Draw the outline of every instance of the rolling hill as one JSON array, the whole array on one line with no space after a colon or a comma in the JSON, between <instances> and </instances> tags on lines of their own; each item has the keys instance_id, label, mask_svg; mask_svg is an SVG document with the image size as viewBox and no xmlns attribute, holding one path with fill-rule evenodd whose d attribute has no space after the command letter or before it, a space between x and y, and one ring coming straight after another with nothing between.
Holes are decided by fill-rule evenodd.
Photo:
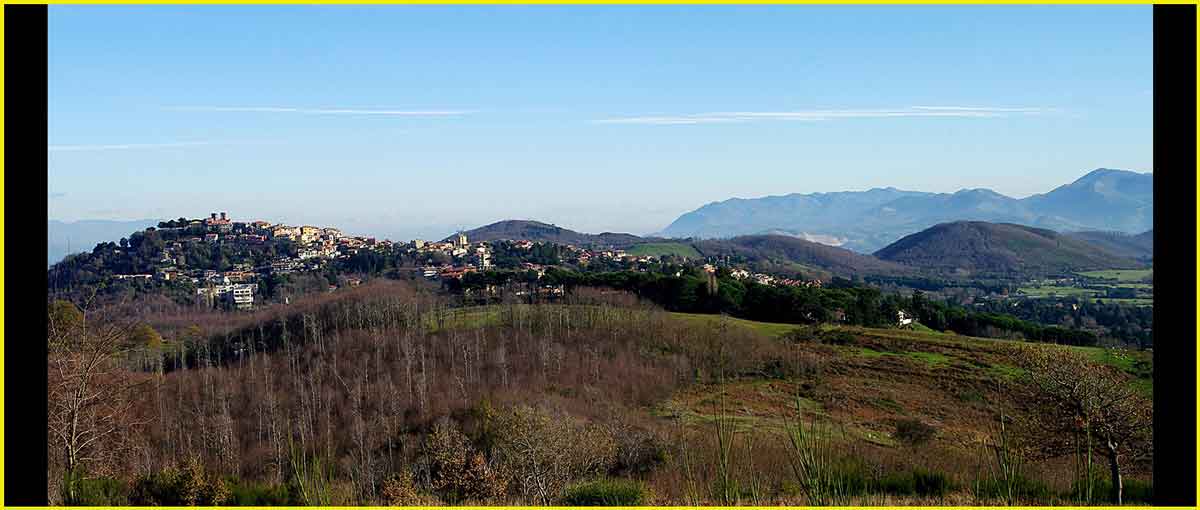
<instances>
[{"instance_id":1,"label":"rolling hill","mask_svg":"<svg viewBox=\"0 0 1200 510\"><path fill-rule=\"evenodd\" d=\"M969 221L939 224L917 233L909 235L878 251L875 255L883 260L936 271L964 274L1032 273L1049 274L1112 268L1136 268L1142 265L1129 258L1121 257L1080 239L1049 230L1013 224Z\"/></svg>"},{"instance_id":2,"label":"rolling hill","mask_svg":"<svg viewBox=\"0 0 1200 510\"><path fill-rule=\"evenodd\" d=\"M754 235L719 240L715 239L695 241L691 244L705 257L741 257L751 262L770 263L782 266L795 265L804 266L798 269L811 271L815 269L835 275L844 276L870 274L895 274L912 273L912 268L841 248L829 246L789 236L777 235Z\"/></svg>"},{"instance_id":3,"label":"rolling hill","mask_svg":"<svg viewBox=\"0 0 1200 510\"><path fill-rule=\"evenodd\" d=\"M1121 232L1105 231L1087 231L1067 233L1066 235L1080 239L1119 256L1141 260L1148 260L1153 258L1153 229L1140 234L1132 235Z\"/></svg>"},{"instance_id":4,"label":"rolling hill","mask_svg":"<svg viewBox=\"0 0 1200 510\"><path fill-rule=\"evenodd\" d=\"M709 204L682 215L664 229L660 235L676 237L718 238L761 233L784 233L812 240L836 240L835 245L865 253L875 251L903 236L940 223L964 220L1016 223L1063 231L1103 230L1136 233L1153 228L1153 174L1098 168L1071 183L1043 194L1017 199L986 189L967 189L952 193L933 193L885 188L856 192L794 194L748 199L735 198Z\"/></svg>"},{"instance_id":5,"label":"rolling hill","mask_svg":"<svg viewBox=\"0 0 1200 510\"><path fill-rule=\"evenodd\" d=\"M607 232L598 234L581 233L554 225L531 220L504 220L464 232L470 241L525 240L551 242L584 246L602 246L618 248L624 248L641 243L659 240L652 238L643 238L632 234ZM444 241L451 241L454 236L449 236Z\"/></svg>"}]
</instances>

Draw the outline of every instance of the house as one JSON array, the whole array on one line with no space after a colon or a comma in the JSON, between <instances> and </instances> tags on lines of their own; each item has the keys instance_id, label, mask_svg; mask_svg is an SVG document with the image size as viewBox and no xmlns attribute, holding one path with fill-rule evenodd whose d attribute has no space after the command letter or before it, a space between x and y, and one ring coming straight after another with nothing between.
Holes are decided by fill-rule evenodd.
<instances>
[{"instance_id":1,"label":"house","mask_svg":"<svg viewBox=\"0 0 1200 510\"><path fill-rule=\"evenodd\" d=\"M915 320L910 316L903 310L899 310L897 313L897 325L901 327L911 325Z\"/></svg>"}]
</instances>

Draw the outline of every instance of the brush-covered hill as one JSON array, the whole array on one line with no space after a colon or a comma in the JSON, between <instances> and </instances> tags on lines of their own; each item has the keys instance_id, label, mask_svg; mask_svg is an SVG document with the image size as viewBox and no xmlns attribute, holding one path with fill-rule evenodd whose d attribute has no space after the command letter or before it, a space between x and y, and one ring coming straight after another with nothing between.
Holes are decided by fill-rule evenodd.
<instances>
[{"instance_id":1,"label":"brush-covered hill","mask_svg":"<svg viewBox=\"0 0 1200 510\"><path fill-rule=\"evenodd\" d=\"M1083 240L1119 256L1143 260L1153 259L1153 229L1143 233L1134 235L1121 232L1107 231L1087 231L1068 233L1067 235Z\"/></svg>"},{"instance_id":2,"label":"brush-covered hill","mask_svg":"<svg viewBox=\"0 0 1200 510\"><path fill-rule=\"evenodd\" d=\"M504 220L464 232L470 241L526 240L543 241L584 246L610 246L616 248L623 248L656 239L640 237L632 234L606 232L598 234L583 233L546 223L530 220ZM452 235L444 240L452 241Z\"/></svg>"},{"instance_id":3,"label":"brush-covered hill","mask_svg":"<svg viewBox=\"0 0 1200 510\"><path fill-rule=\"evenodd\" d=\"M783 266L796 265L808 270L817 269L835 275L845 276L871 274L897 274L912 273L912 269L897 263L839 248L784 235L754 235L736 237L729 239L715 239L696 241L691 244L705 257L741 257L751 262L770 263Z\"/></svg>"},{"instance_id":4,"label":"brush-covered hill","mask_svg":"<svg viewBox=\"0 0 1200 510\"><path fill-rule=\"evenodd\" d=\"M1048 230L1014 224L973 221L962 221L939 224L903 238L875 253L882 260L938 271L964 274L1047 274L1111 268L1134 268L1143 266L1135 260L1119 256L1080 239Z\"/></svg>"}]
</instances>

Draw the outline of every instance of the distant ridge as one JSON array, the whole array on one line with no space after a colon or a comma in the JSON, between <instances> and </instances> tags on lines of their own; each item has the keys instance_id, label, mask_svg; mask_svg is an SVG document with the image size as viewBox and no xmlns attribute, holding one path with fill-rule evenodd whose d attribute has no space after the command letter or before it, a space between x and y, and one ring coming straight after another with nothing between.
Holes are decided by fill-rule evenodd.
<instances>
[{"instance_id":1,"label":"distant ridge","mask_svg":"<svg viewBox=\"0 0 1200 510\"><path fill-rule=\"evenodd\" d=\"M716 239L693 241L692 245L705 257L739 257L753 262L774 264L784 269L807 271L816 269L831 275L847 276L869 274L885 275L911 273L912 268L871 256L790 236L778 235L737 236L730 239ZM801 265L803 269L792 267L788 265Z\"/></svg>"},{"instance_id":2,"label":"distant ridge","mask_svg":"<svg viewBox=\"0 0 1200 510\"><path fill-rule=\"evenodd\" d=\"M1153 174L1102 168L1091 171L1075 181L1043 194L1017 199L982 188L961 190L954 193L934 193L901 190L890 187L858 191L783 195L749 199L736 198L708 204L682 215L665 228L659 235L676 237L722 238L767 232L789 234L816 240L836 239L842 247L865 253L873 252L902 237L940 223L964 220L1012 223L1064 231L1115 231L1139 233L1153 228Z\"/></svg>"},{"instance_id":3,"label":"distant ridge","mask_svg":"<svg viewBox=\"0 0 1200 510\"><path fill-rule=\"evenodd\" d=\"M1066 235L1077 238L1120 256L1142 260L1149 260L1153 258L1153 229L1139 234L1134 235L1121 232L1107 231L1087 231L1066 233Z\"/></svg>"},{"instance_id":4,"label":"distant ridge","mask_svg":"<svg viewBox=\"0 0 1200 510\"><path fill-rule=\"evenodd\" d=\"M1135 268L1143 265L1129 258L1119 256L1080 239L1049 230L1013 224L970 221L961 221L940 224L903 238L875 253L877 257L884 260L935 271L964 274L987 273L1055 273L1114 268Z\"/></svg>"},{"instance_id":5,"label":"distant ridge","mask_svg":"<svg viewBox=\"0 0 1200 510\"><path fill-rule=\"evenodd\" d=\"M84 220L69 222L48 219L47 231L48 251L48 266L58 262L67 255L85 251L90 252L96 244L103 242L114 242L135 232L158 224L159 219L143 219L139 220Z\"/></svg>"}]
</instances>

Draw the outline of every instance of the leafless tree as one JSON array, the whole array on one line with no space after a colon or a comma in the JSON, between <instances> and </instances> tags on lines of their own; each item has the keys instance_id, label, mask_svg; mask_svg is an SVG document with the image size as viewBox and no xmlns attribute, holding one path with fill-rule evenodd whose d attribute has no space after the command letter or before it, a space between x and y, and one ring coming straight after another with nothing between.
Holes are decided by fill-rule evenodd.
<instances>
[{"instance_id":1,"label":"leafless tree","mask_svg":"<svg viewBox=\"0 0 1200 510\"><path fill-rule=\"evenodd\" d=\"M120 365L131 347L126 343L131 329L128 324L105 322L67 325L51 314L48 343L49 350L48 411L47 423L51 448L62 461L65 475L71 479L65 486L67 503L73 502L77 494L74 479L84 467L95 474L115 469L128 439L135 436L136 429L147 422L135 412L138 394L150 380L124 370Z\"/></svg>"},{"instance_id":2,"label":"leafless tree","mask_svg":"<svg viewBox=\"0 0 1200 510\"><path fill-rule=\"evenodd\" d=\"M1152 452L1152 405L1133 384L1129 376L1112 367L1093 362L1080 353L1056 346L1027 346L1019 355L1022 367L1026 370L1030 402L1035 406L1029 422L1038 433L1034 435L1041 453L1047 456L1068 454L1081 442L1085 448L1098 448L1109 461L1113 501L1121 505L1123 494L1123 469L1128 461L1145 460Z\"/></svg>"}]
</instances>

